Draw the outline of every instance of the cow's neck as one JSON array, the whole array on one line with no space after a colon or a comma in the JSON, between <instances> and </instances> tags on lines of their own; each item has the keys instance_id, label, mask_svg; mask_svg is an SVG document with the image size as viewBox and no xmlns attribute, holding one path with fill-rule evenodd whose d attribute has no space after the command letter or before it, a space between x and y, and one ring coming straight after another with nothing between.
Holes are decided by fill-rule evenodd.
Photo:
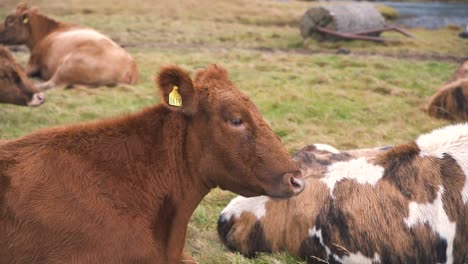
<instances>
[{"instance_id":1,"label":"cow's neck","mask_svg":"<svg viewBox=\"0 0 468 264\"><path fill-rule=\"evenodd\" d=\"M160 200L155 202L159 205L156 211L153 221L153 235L156 241L165 248L164 251L167 252L167 263L179 262L183 248L185 239L187 225L193 212L205 195L209 192L210 188L201 181L203 175L199 175L198 169L191 161L194 153L193 146L190 142L190 136L195 132L190 124L189 119L178 113L170 111L164 108L155 108L160 112L150 114L149 120L154 119L155 114L160 114L161 118L157 123L157 127L153 127L149 133L153 134L152 144L147 146L154 151L155 167L161 172L154 175L157 179L151 183L154 188L152 192L161 194Z\"/></svg>"},{"instance_id":2,"label":"cow's neck","mask_svg":"<svg viewBox=\"0 0 468 264\"><path fill-rule=\"evenodd\" d=\"M124 208L122 214L140 219L150 224L151 234L156 244L157 258L162 263L179 263L184 245L186 229L191 216L196 207L213 186L207 186L203 181L195 162L190 162L194 155L201 155L200 151L194 152L198 145L189 143L194 139L188 136L194 133L197 128L192 128L190 120L181 114L161 106L156 106L131 116L107 122L77 130L78 137L83 137L92 144L89 149L100 149L87 154L86 159L91 163L100 164L101 174L108 176L98 178L101 193L105 193L112 205ZM72 140L70 144L76 146L77 140Z\"/></svg>"},{"instance_id":3,"label":"cow's neck","mask_svg":"<svg viewBox=\"0 0 468 264\"><path fill-rule=\"evenodd\" d=\"M59 29L68 27L68 25L60 22L48 17L41 14L32 14L29 21L31 29L30 32L31 35L29 39L26 43L26 46L31 50L43 39L50 33Z\"/></svg>"}]
</instances>

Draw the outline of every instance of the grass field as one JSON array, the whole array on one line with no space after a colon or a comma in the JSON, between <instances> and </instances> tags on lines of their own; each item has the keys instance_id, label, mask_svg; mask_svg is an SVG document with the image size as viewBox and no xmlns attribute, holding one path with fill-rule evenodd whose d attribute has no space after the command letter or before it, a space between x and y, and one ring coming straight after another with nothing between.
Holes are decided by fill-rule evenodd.
<instances>
[{"instance_id":1,"label":"grass field","mask_svg":"<svg viewBox=\"0 0 468 264\"><path fill-rule=\"evenodd\" d=\"M126 47L137 60L141 77L140 82L134 86L103 87L92 89L50 90L45 104L36 108L0 105L0 138L7 139L18 137L41 128L109 117L138 110L159 102L153 82L155 74L163 64L178 64L191 71L212 63L224 65L239 88L249 95L292 154L303 146L313 143L327 143L342 149L371 147L403 143L413 139L420 134L449 123L428 117L420 109L437 88L449 79L460 61L468 58L468 41L457 38L459 29L452 27L434 31L419 29L410 30L417 39L407 40L394 33L384 33L383 37L400 38L404 41L398 44L378 44L358 41L350 42L343 41L328 43L301 39L297 25L302 14L315 3L290 1L246 0L175 0L145 1L99 0L39 0L30 2L57 19L98 29ZM219 213L234 195L228 191L214 190L204 200L196 210L189 225L186 250L201 263L299 263L288 254L262 255L255 259L247 259L237 254L226 251L217 238L216 223ZM7 0L0 3L0 15L2 19L16 5L15 1ZM23 63L27 62L28 52L16 52L15 56ZM336 51L341 48L350 49L351 55L337 55Z\"/></svg>"}]
</instances>

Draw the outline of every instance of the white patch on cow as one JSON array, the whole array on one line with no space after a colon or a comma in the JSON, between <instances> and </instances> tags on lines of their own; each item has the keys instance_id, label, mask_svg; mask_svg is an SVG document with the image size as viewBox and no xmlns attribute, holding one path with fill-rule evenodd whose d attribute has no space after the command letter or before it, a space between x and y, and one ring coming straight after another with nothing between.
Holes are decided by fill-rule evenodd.
<instances>
[{"instance_id":1,"label":"white patch on cow","mask_svg":"<svg viewBox=\"0 0 468 264\"><path fill-rule=\"evenodd\" d=\"M468 202L468 177L467 179L468 171L468 123L461 124L453 125L437 129L427 134L419 136L416 142L421 151L420 154L422 157L427 156L433 156L438 158L442 158L447 154L456 160L465 175L465 183L461 193L464 205Z\"/></svg>"},{"instance_id":2,"label":"white patch on cow","mask_svg":"<svg viewBox=\"0 0 468 264\"><path fill-rule=\"evenodd\" d=\"M317 230L315 226L311 229L309 229L309 236L312 237L316 237L318 238L320 243L324 248L326 252L327 256L327 257L331 254L331 250L325 244L323 240L322 232L321 229L319 229Z\"/></svg>"},{"instance_id":3,"label":"white patch on cow","mask_svg":"<svg viewBox=\"0 0 468 264\"><path fill-rule=\"evenodd\" d=\"M372 259L365 256L359 251L356 253L351 253L347 255L344 255L342 259L337 255L333 254L332 255L335 260L341 262L341 263L352 264L366 264L379 263L381 262L380 257L377 253L374 254L374 258ZM321 229L317 230L315 226L311 229L309 229L309 236L318 238L320 243L324 248L326 252L328 258L332 252L331 251L329 247L324 243Z\"/></svg>"},{"instance_id":4,"label":"white patch on cow","mask_svg":"<svg viewBox=\"0 0 468 264\"><path fill-rule=\"evenodd\" d=\"M379 263L381 262L379 254L375 253L373 258L372 259L363 255L359 250L357 253L351 253L348 255L344 255L342 259L341 260L342 263L351 264L366 264ZM339 259L336 255L335 258L337 258Z\"/></svg>"},{"instance_id":5,"label":"white patch on cow","mask_svg":"<svg viewBox=\"0 0 468 264\"><path fill-rule=\"evenodd\" d=\"M341 152L340 151L333 147L329 145L325 144L312 144L318 149L316 150L323 151L328 151L328 152L337 154Z\"/></svg>"},{"instance_id":6,"label":"white patch on cow","mask_svg":"<svg viewBox=\"0 0 468 264\"><path fill-rule=\"evenodd\" d=\"M319 180L323 182L327 185L330 190L330 194L333 199L333 190L336 184L342 180L346 179L350 179L355 180L360 184L370 184L373 186L383 177L384 168L380 166L368 163L365 157L360 158L344 162L337 162L329 166L327 171L324 177Z\"/></svg>"},{"instance_id":7,"label":"white patch on cow","mask_svg":"<svg viewBox=\"0 0 468 264\"><path fill-rule=\"evenodd\" d=\"M238 218L243 212L247 212L251 213L256 216L258 220L264 216L266 212L265 204L271 199L266 196L262 196L247 198L242 196L238 196L231 201L221 213L221 219L228 221L233 217Z\"/></svg>"},{"instance_id":8,"label":"white patch on cow","mask_svg":"<svg viewBox=\"0 0 468 264\"><path fill-rule=\"evenodd\" d=\"M407 218L403 218L406 224L410 228L417 224L428 224L432 228L434 232L447 241L447 247L446 251L447 259L447 263L453 263L453 243L455 236L456 226L456 222L450 222L447 214L444 209L442 197L444 192L444 189L441 185L436 198L432 203L419 204L415 202L410 202L409 207L409 215Z\"/></svg>"},{"instance_id":9,"label":"white patch on cow","mask_svg":"<svg viewBox=\"0 0 468 264\"><path fill-rule=\"evenodd\" d=\"M92 29L74 29L67 31L63 32L58 35L58 38L73 38L80 37L84 39L96 39L94 40L104 39L109 41L115 46L117 46L117 44L113 42L110 38Z\"/></svg>"}]
</instances>

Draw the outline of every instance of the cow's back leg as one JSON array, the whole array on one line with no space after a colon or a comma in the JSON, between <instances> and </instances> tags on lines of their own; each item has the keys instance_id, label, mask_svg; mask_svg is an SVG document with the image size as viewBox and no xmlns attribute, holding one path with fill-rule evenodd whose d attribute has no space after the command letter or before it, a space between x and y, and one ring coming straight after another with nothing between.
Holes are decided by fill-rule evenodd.
<instances>
[{"instance_id":1,"label":"cow's back leg","mask_svg":"<svg viewBox=\"0 0 468 264\"><path fill-rule=\"evenodd\" d=\"M52 80L47 81L42 83L36 84L36 86L40 91L44 91L53 88L57 89L64 88L67 86L66 84L58 83L51 79Z\"/></svg>"}]
</instances>

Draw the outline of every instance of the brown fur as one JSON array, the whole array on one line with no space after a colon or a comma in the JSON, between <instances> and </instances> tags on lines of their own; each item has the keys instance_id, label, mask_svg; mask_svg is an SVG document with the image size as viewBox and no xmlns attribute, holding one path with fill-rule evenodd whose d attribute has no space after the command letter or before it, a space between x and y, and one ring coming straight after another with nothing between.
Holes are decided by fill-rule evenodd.
<instances>
[{"instance_id":1,"label":"brown fur","mask_svg":"<svg viewBox=\"0 0 468 264\"><path fill-rule=\"evenodd\" d=\"M21 4L10 14L0 26L0 43L9 44L25 44L31 52L31 56L25 70L29 76L38 76L47 82L41 84L40 88L45 89L56 87L67 87L75 84L95 86L102 85L114 85L118 83L125 83L134 84L138 79L137 67L133 59L128 53L109 38L91 29L68 24L57 21L41 13L36 9L31 9Z\"/></svg>"},{"instance_id":2,"label":"brown fur","mask_svg":"<svg viewBox=\"0 0 468 264\"><path fill-rule=\"evenodd\" d=\"M468 79L468 61L466 61L460 65L454 74L452 78L452 81L460 79Z\"/></svg>"},{"instance_id":3,"label":"brown fur","mask_svg":"<svg viewBox=\"0 0 468 264\"><path fill-rule=\"evenodd\" d=\"M20 105L41 105L44 101L45 97L42 93L38 93L37 89L32 84L27 77L23 69L16 61L11 53L7 48L0 46L0 103L4 103Z\"/></svg>"},{"instance_id":4,"label":"brown fur","mask_svg":"<svg viewBox=\"0 0 468 264\"><path fill-rule=\"evenodd\" d=\"M311 228L320 229L323 241L333 254L342 258L351 253L355 254L359 252L366 257L372 259L377 252L382 263L429 263L444 262L444 241L426 225L416 225L410 231L402 221L408 214L409 202L428 203L432 202L440 185L444 187L444 207L451 221L457 223L453 254L454 263L462 263L468 256L468 236L466 232L468 207L463 205L460 194L465 177L459 165L448 155L441 159L420 156L418 147L414 142L390 148L352 151L335 154L318 151L312 147L304 148L293 158L301 169L309 168L303 172L308 184L302 194L285 201L272 199L265 204L266 214L259 220L248 212L243 212L240 217L227 219L222 214L218 223L218 230L221 240L230 248L248 256L264 250L250 246L257 243L248 237L260 227L264 235L263 244L273 245L268 252L286 251L306 259L308 263L339 263L332 256L328 255L317 237L309 235ZM359 184L352 180L343 180L336 184L333 192L334 198L330 197L329 190L316 173L309 173L317 170L323 177L327 167L338 161L353 159L364 156L370 162L385 167L385 172L382 179L374 186L367 184ZM239 202L235 208L243 207ZM250 199L249 204L257 202Z\"/></svg>"},{"instance_id":5,"label":"brown fur","mask_svg":"<svg viewBox=\"0 0 468 264\"><path fill-rule=\"evenodd\" d=\"M193 83L188 73L175 66L163 67L157 79L165 102L135 114L117 119L43 130L6 143L0 146L0 263L180 263L187 225L192 213L202 198L216 185L246 196L263 195L289 197L302 191L291 184L291 176L301 180L300 172L279 140L265 122L253 103L233 85L224 69L216 65L199 72ZM183 101L183 107L168 106L167 95L174 85L178 85ZM231 123L233 118L241 118L244 123L237 125Z\"/></svg>"},{"instance_id":6,"label":"brown fur","mask_svg":"<svg viewBox=\"0 0 468 264\"><path fill-rule=\"evenodd\" d=\"M468 60L459 67L453 76L451 82L441 87L437 93L431 97L424 110L430 115L434 117L439 118L457 121L468 121Z\"/></svg>"}]
</instances>

